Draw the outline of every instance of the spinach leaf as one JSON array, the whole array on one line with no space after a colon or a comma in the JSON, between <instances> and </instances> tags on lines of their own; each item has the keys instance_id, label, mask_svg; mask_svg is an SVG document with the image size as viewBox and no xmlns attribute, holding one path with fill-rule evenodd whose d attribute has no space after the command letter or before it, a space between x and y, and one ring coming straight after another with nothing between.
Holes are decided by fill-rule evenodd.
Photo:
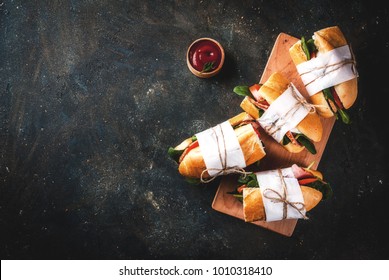
<instances>
[{"instance_id":1,"label":"spinach leaf","mask_svg":"<svg viewBox=\"0 0 389 280\"><path fill-rule=\"evenodd\" d=\"M307 58L307 60L310 60L311 59L310 54L310 52L308 48L307 43L304 37L305 36L301 37L301 45L302 49L304 52Z\"/></svg>"},{"instance_id":2,"label":"spinach leaf","mask_svg":"<svg viewBox=\"0 0 389 280\"><path fill-rule=\"evenodd\" d=\"M259 118L263 115L265 111L263 109L259 108L258 109L258 114Z\"/></svg>"},{"instance_id":3,"label":"spinach leaf","mask_svg":"<svg viewBox=\"0 0 389 280\"><path fill-rule=\"evenodd\" d=\"M201 180L199 178L195 178L185 177L185 181L192 185L199 185L201 184Z\"/></svg>"},{"instance_id":4,"label":"spinach leaf","mask_svg":"<svg viewBox=\"0 0 389 280\"><path fill-rule=\"evenodd\" d=\"M320 180L318 180L308 184L306 185L320 191L323 195L322 201L330 198L333 196L333 191L329 183L324 182Z\"/></svg>"},{"instance_id":5,"label":"spinach leaf","mask_svg":"<svg viewBox=\"0 0 389 280\"><path fill-rule=\"evenodd\" d=\"M285 134L282 140L282 145L286 145L290 143L291 141Z\"/></svg>"},{"instance_id":6,"label":"spinach leaf","mask_svg":"<svg viewBox=\"0 0 389 280\"><path fill-rule=\"evenodd\" d=\"M255 101L255 99L251 92L250 91L248 86L235 86L233 90L234 92L235 93L240 96L247 96L254 99Z\"/></svg>"},{"instance_id":7,"label":"spinach leaf","mask_svg":"<svg viewBox=\"0 0 389 280\"><path fill-rule=\"evenodd\" d=\"M295 137L298 143L299 143L305 147L311 154L316 154L317 152L313 143L303 134L296 134Z\"/></svg>"},{"instance_id":8,"label":"spinach leaf","mask_svg":"<svg viewBox=\"0 0 389 280\"><path fill-rule=\"evenodd\" d=\"M306 44L310 54L313 53L317 51L316 44L315 46L314 41L311 37L310 39L306 40Z\"/></svg>"},{"instance_id":9,"label":"spinach leaf","mask_svg":"<svg viewBox=\"0 0 389 280\"><path fill-rule=\"evenodd\" d=\"M300 133L298 134L294 134L294 136L297 142L305 147L310 153L314 154L318 153L317 152L314 145L304 134ZM290 143L291 141L285 134L282 141L283 146L284 145L286 145Z\"/></svg>"},{"instance_id":10,"label":"spinach leaf","mask_svg":"<svg viewBox=\"0 0 389 280\"><path fill-rule=\"evenodd\" d=\"M344 124L350 124L351 122L351 120L349 116L345 110L339 108L336 104L335 100L333 96L330 88L327 88L322 90L323 93L325 98L327 101L330 100L334 103L337 108L337 112L334 112L334 111L329 103L328 104L331 110L334 114L336 118L337 120L339 115L340 116Z\"/></svg>"},{"instance_id":11,"label":"spinach leaf","mask_svg":"<svg viewBox=\"0 0 389 280\"><path fill-rule=\"evenodd\" d=\"M244 184L248 186L258 186L257 178L256 177L255 173L251 173L247 175L243 175L239 176L238 181L238 182L240 185L244 185Z\"/></svg>"},{"instance_id":12,"label":"spinach leaf","mask_svg":"<svg viewBox=\"0 0 389 280\"><path fill-rule=\"evenodd\" d=\"M346 111L341 109L337 109L339 110L337 111L339 114L342 120L345 124L350 124L351 122L350 118Z\"/></svg>"},{"instance_id":13,"label":"spinach leaf","mask_svg":"<svg viewBox=\"0 0 389 280\"><path fill-rule=\"evenodd\" d=\"M169 147L168 151L168 155L175 161L178 163L179 163L179 159L182 154L185 151L183 150L176 150L172 147Z\"/></svg>"}]
</instances>

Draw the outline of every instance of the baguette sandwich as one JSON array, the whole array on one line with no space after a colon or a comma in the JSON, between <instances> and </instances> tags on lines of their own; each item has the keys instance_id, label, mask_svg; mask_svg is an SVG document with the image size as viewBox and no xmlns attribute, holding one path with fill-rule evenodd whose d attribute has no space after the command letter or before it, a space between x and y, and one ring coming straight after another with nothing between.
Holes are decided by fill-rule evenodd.
<instances>
[{"instance_id":1,"label":"baguette sandwich","mask_svg":"<svg viewBox=\"0 0 389 280\"><path fill-rule=\"evenodd\" d=\"M246 222L263 221L271 221L294 218L300 218L307 219L306 213L318 205L320 201L325 200L331 197L333 193L332 189L329 183L323 181L323 176L321 172L309 168L304 168L294 164L288 168L253 173L247 176L240 176L238 180L238 185L237 189L228 193L233 195L243 203L243 209L244 219ZM277 190L277 185L280 185Z\"/></svg>"},{"instance_id":2,"label":"baguette sandwich","mask_svg":"<svg viewBox=\"0 0 389 280\"><path fill-rule=\"evenodd\" d=\"M230 173L244 173L244 168L260 161L266 154L258 129L259 125L249 114L243 112L227 120L224 124L231 128L230 138L228 139L228 131L224 131L220 130L216 133L215 131L220 125L214 127L203 132L186 139L174 148L170 147L168 151L169 156L178 163L178 172L187 179L187 181L194 183L206 183L218 176ZM199 137L206 132L210 135L209 140L201 140L205 136ZM230 149L228 142L236 142L235 148ZM213 153L215 163L209 159Z\"/></svg>"},{"instance_id":3,"label":"baguette sandwich","mask_svg":"<svg viewBox=\"0 0 389 280\"><path fill-rule=\"evenodd\" d=\"M307 40L303 37L289 48L289 53L307 89L312 103L318 105L317 110L318 114L325 118L329 118L334 116L338 119L340 117L345 124L350 123L350 118L346 110L350 108L356 100L358 91L357 79L358 75L355 66L355 61L351 50L342 32L338 26L332 26L314 32L313 36Z\"/></svg>"},{"instance_id":4,"label":"baguette sandwich","mask_svg":"<svg viewBox=\"0 0 389 280\"><path fill-rule=\"evenodd\" d=\"M316 154L316 149L313 142L319 142L322 136L323 130L319 115L315 112L315 108L311 106L290 82L279 72L274 72L264 84L255 84L251 86L238 86L234 88L234 92L239 95L245 96L240 105L243 110L259 121L262 127L288 151L294 153L298 153L306 149L312 154ZM265 112L274 110L275 109L282 112L278 119L273 119L277 114L271 116L272 120L265 126L263 121L270 116ZM291 98L285 99L284 93L295 97ZM287 104L277 100L282 96L281 100L289 100ZM305 109L305 114L301 114ZM295 119L298 115L300 118ZM274 134L278 134L277 138Z\"/></svg>"}]
</instances>

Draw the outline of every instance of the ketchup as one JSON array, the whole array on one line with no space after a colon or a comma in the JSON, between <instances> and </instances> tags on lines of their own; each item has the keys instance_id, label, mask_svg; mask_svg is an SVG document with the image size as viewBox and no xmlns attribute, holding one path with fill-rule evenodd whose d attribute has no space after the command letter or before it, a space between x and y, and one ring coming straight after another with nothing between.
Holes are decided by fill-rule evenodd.
<instances>
[{"instance_id":1,"label":"ketchup","mask_svg":"<svg viewBox=\"0 0 389 280\"><path fill-rule=\"evenodd\" d=\"M207 68L207 72L211 72L219 66L221 59L222 54L220 49L218 45L213 41L204 39L197 42L193 44L189 51L189 59L192 66L194 68L198 71L203 71Z\"/></svg>"}]
</instances>

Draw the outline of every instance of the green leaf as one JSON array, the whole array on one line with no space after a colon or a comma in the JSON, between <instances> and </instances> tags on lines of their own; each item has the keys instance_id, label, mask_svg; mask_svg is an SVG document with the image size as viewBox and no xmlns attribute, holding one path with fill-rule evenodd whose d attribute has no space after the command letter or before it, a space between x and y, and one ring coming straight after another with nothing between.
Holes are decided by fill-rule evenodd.
<instances>
[{"instance_id":1,"label":"green leaf","mask_svg":"<svg viewBox=\"0 0 389 280\"><path fill-rule=\"evenodd\" d=\"M213 70L214 69L214 65L215 61L211 61L213 62L209 62L205 63L201 72L202 73L209 72Z\"/></svg>"},{"instance_id":2,"label":"green leaf","mask_svg":"<svg viewBox=\"0 0 389 280\"><path fill-rule=\"evenodd\" d=\"M339 109L338 108L338 112L343 122L343 123L348 124L352 123L351 122L351 120L349 116L346 112L345 110Z\"/></svg>"},{"instance_id":3,"label":"green leaf","mask_svg":"<svg viewBox=\"0 0 389 280\"><path fill-rule=\"evenodd\" d=\"M245 185L252 184L254 183L249 183L253 181L256 182L257 182L257 180L255 173L251 173L247 175L243 175L243 173L240 177L239 175L238 181L239 185ZM259 183L255 183L257 184Z\"/></svg>"},{"instance_id":4,"label":"green leaf","mask_svg":"<svg viewBox=\"0 0 389 280\"><path fill-rule=\"evenodd\" d=\"M179 161L180 156L181 156L184 151L185 150L176 150L172 147L169 147L168 151L168 155L175 161L178 163Z\"/></svg>"},{"instance_id":5,"label":"green leaf","mask_svg":"<svg viewBox=\"0 0 389 280\"><path fill-rule=\"evenodd\" d=\"M258 182L256 177L255 180L252 180L247 183L247 187L253 188L258 187L259 187Z\"/></svg>"},{"instance_id":6,"label":"green leaf","mask_svg":"<svg viewBox=\"0 0 389 280\"><path fill-rule=\"evenodd\" d=\"M322 90L323 93L325 98L330 100L334 102L335 104L335 101L331 91L330 88L326 88Z\"/></svg>"},{"instance_id":7,"label":"green leaf","mask_svg":"<svg viewBox=\"0 0 389 280\"><path fill-rule=\"evenodd\" d=\"M333 191L329 183L327 183L321 180L318 180L308 184L306 185L308 186L315 189L319 191L323 194L322 200L325 200L331 198L333 195Z\"/></svg>"},{"instance_id":8,"label":"green leaf","mask_svg":"<svg viewBox=\"0 0 389 280\"><path fill-rule=\"evenodd\" d=\"M282 145L286 145L290 143L291 141L285 134L282 140Z\"/></svg>"},{"instance_id":9,"label":"green leaf","mask_svg":"<svg viewBox=\"0 0 389 280\"><path fill-rule=\"evenodd\" d=\"M255 100L255 98L252 94L249 89L249 86L235 86L233 90L237 95L246 97L247 96Z\"/></svg>"},{"instance_id":10,"label":"green leaf","mask_svg":"<svg viewBox=\"0 0 389 280\"><path fill-rule=\"evenodd\" d=\"M311 37L310 39L306 40L306 44L310 54L316 52L317 50L317 48L315 44L314 45L314 41Z\"/></svg>"},{"instance_id":11,"label":"green leaf","mask_svg":"<svg viewBox=\"0 0 389 280\"><path fill-rule=\"evenodd\" d=\"M313 143L303 134L296 134L295 137L298 143L299 143L305 147L311 154L316 154L317 152Z\"/></svg>"},{"instance_id":12,"label":"green leaf","mask_svg":"<svg viewBox=\"0 0 389 280\"><path fill-rule=\"evenodd\" d=\"M330 99L336 107L336 103L335 100L333 96L330 88L327 88L322 90L323 94L328 105L328 106L335 116L337 120L338 119L338 115L333 109L329 101Z\"/></svg>"},{"instance_id":13,"label":"green leaf","mask_svg":"<svg viewBox=\"0 0 389 280\"><path fill-rule=\"evenodd\" d=\"M313 144L304 134L300 133L296 134L293 134L297 142L305 147L310 153L314 154L318 153L317 152L314 145ZM285 145L289 144L291 141L285 134L282 140L282 144Z\"/></svg>"},{"instance_id":14,"label":"green leaf","mask_svg":"<svg viewBox=\"0 0 389 280\"><path fill-rule=\"evenodd\" d=\"M199 185L201 184L201 180L198 178L193 178L185 177L185 181L192 185Z\"/></svg>"},{"instance_id":15,"label":"green leaf","mask_svg":"<svg viewBox=\"0 0 389 280\"><path fill-rule=\"evenodd\" d=\"M263 115L265 111L263 109L259 108L258 109L258 114L259 118Z\"/></svg>"},{"instance_id":16,"label":"green leaf","mask_svg":"<svg viewBox=\"0 0 389 280\"><path fill-rule=\"evenodd\" d=\"M302 49L304 52L307 58L307 60L310 60L311 56L310 58L310 52L308 48L307 43L304 37L301 37L301 45Z\"/></svg>"},{"instance_id":17,"label":"green leaf","mask_svg":"<svg viewBox=\"0 0 389 280\"><path fill-rule=\"evenodd\" d=\"M336 119L338 119L338 115L341 117L342 121L346 124L350 124L351 122L351 120L349 116L345 110L341 109L337 106L337 112L333 112L332 107L328 104L331 110L334 114L336 117ZM323 89L322 91L326 100L331 100L335 105L336 107L336 103L330 88L325 88L327 89Z\"/></svg>"}]
</instances>

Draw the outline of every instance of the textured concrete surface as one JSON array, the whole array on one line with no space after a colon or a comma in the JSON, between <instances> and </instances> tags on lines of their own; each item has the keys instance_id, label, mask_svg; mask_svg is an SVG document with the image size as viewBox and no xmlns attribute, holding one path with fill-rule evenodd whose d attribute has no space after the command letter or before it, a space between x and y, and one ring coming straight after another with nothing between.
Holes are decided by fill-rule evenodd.
<instances>
[{"instance_id":1,"label":"textured concrete surface","mask_svg":"<svg viewBox=\"0 0 389 280\"><path fill-rule=\"evenodd\" d=\"M389 65L388 8L373 5L366 1L190 1L87 1L0 1L0 259L311 259L389 259L389 246L385 229L389 224L387 215L388 187L386 104L382 99L388 92L386 71L377 69ZM284 32L297 37L308 36L317 30L332 25L339 25L353 48L359 73L359 96L350 113L353 123L348 126L336 122L319 167L334 189L335 197L311 211L311 220L299 222L292 237L285 237L212 210L211 205L219 179L205 187L188 185L178 173L176 164L167 157L167 149L189 136L217 124L238 113L240 98L232 93L233 86L258 82L278 33ZM226 61L221 73L207 80L197 78L186 69L185 52L190 43L200 37L211 37L220 41L226 50Z\"/></svg>"}]
</instances>

